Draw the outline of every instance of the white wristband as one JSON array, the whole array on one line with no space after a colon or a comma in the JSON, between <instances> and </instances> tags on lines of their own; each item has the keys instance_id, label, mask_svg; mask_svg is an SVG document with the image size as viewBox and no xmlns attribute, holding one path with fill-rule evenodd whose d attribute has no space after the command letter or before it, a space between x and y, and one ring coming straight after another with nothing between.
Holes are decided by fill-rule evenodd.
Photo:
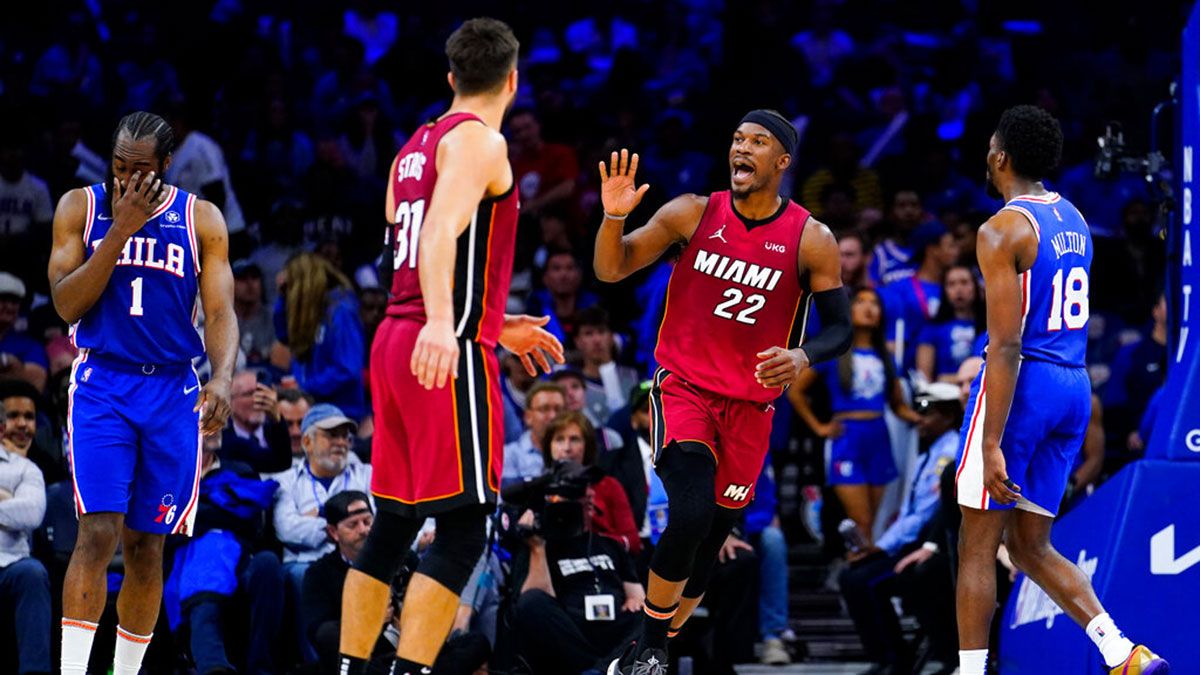
<instances>
[{"instance_id":1,"label":"white wristband","mask_svg":"<svg viewBox=\"0 0 1200 675\"><path fill-rule=\"evenodd\" d=\"M933 553L937 553L939 551L939 547L937 543L931 541L927 541L922 544L922 548Z\"/></svg>"},{"instance_id":2,"label":"white wristband","mask_svg":"<svg viewBox=\"0 0 1200 675\"><path fill-rule=\"evenodd\" d=\"M617 221L624 221L628 218L628 214L620 216L616 216L608 213L609 212L604 212L604 217L607 219Z\"/></svg>"}]
</instances>

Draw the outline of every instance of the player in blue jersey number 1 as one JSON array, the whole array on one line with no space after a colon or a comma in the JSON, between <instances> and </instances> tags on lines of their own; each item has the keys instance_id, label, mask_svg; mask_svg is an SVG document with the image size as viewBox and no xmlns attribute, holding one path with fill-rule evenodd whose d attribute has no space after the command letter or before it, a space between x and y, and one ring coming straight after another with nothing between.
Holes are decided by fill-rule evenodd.
<instances>
[{"instance_id":1,"label":"player in blue jersey number 1","mask_svg":"<svg viewBox=\"0 0 1200 675\"><path fill-rule=\"evenodd\" d=\"M1050 530L1075 459L1082 446L1091 413L1091 389L1086 367L1089 306L1088 285L1093 246L1086 220L1066 198L1043 187L1042 180L1059 164L1063 136L1057 120L1040 108L1019 105L1004 113L990 141L987 163L988 192L1005 200L1005 206L979 229L977 252L987 294L988 342L985 367L973 385L962 433L956 477L957 500L963 513L960 541L957 604L961 675L982 675L986 672L989 629L996 602L995 560L1002 539L1014 564L1048 594L1094 641L1111 673L1125 675L1166 675L1170 666L1145 647L1128 641L1105 611L1085 574L1051 546Z\"/></svg>"},{"instance_id":2,"label":"player in blue jersey number 1","mask_svg":"<svg viewBox=\"0 0 1200 675\"><path fill-rule=\"evenodd\" d=\"M86 673L92 643L107 597L106 572L119 542L123 545L124 579L118 599L117 640L113 670L118 675L138 673L162 603L162 559L165 534L191 534L195 517L203 436L219 433L229 414L230 385L238 337L233 305L233 279L228 260L228 237L222 213L213 205L162 181L174 143L171 127L159 116L139 111L122 118L114 135L109 176L106 181L64 194L55 212L49 278L55 308L68 323L79 353L72 370L69 392L68 444L80 530L64 581L61 672L68 675ZM206 352L214 371L203 388L191 363ZM195 325L200 302L207 322L203 339Z\"/></svg>"}]
</instances>

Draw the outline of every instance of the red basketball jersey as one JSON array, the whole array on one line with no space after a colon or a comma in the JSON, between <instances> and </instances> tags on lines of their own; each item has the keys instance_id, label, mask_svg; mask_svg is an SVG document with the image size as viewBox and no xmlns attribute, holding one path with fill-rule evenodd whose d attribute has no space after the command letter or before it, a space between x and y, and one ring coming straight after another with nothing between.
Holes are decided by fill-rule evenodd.
<instances>
[{"instance_id":1,"label":"red basketball jersey","mask_svg":"<svg viewBox=\"0 0 1200 675\"><path fill-rule=\"evenodd\" d=\"M503 322L504 310L511 280L518 214L518 196L514 180L514 187L503 195L483 199L468 226L458 237L453 286L453 298L456 336L492 347L496 345ZM387 315L425 323L426 316L419 280L419 235L424 216L432 197L437 178L436 160L438 144L444 135L461 123L481 121L473 113L454 113L420 127L399 152L395 170L391 177L396 210L386 241L391 245L394 272Z\"/></svg>"},{"instance_id":2,"label":"red basketball jersey","mask_svg":"<svg viewBox=\"0 0 1200 675\"><path fill-rule=\"evenodd\" d=\"M729 191L712 193L699 224L671 275L655 356L661 366L694 386L734 399L767 402L779 397L780 388L765 388L754 379L758 352L773 346L794 347L799 333L794 334L805 289L801 286L797 259L801 236L810 212L789 200L773 217L760 221L747 221L734 211Z\"/></svg>"}]
</instances>

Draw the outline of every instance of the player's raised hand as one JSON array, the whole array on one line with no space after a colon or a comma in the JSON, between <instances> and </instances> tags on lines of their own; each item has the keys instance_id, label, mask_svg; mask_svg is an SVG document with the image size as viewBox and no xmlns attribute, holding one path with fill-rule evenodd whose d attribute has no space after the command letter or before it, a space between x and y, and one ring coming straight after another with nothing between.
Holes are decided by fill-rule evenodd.
<instances>
[{"instance_id":1,"label":"player's raised hand","mask_svg":"<svg viewBox=\"0 0 1200 675\"><path fill-rule=\"evenodd\" d=\"M766 388L782 387L790 384L809 363L807 354L800 348L790 350L775 346L758 353L759 363L756 368L755 379Z\"/></svg>"},{"instance_id":2,"label":"player's raised hand","mask_svg":"<svg viewBox=\"0 0 1200 675\"><path fill-rule=\"evenodd\" d=\"M220 432L224 427L230 414L231 384L228 380L215 378L207 383L202 389L193 410L201 412L200 421L201 432L205 436L213 435Z\"/></svg>"},{"instance_id":3,"label":"player's raised hand","mask_svg":"<svg viewBox=\"0 0 1200 675\"><path fill-rule=\"evenodd\" d=\"M608 164L602 161L598 164L601 181L601 199L604 210L607 215L618 218L626 217L639 203L649 188L649 184L636 185L636 175L639 159L637 152L630 155L627 149L622 149L619 153L614 151Z\"/></svg>"},{"instance_id":4,"label":"player's raised hand","mask_svg":"<svg viewBox=\"0 0 1200 675\"><path fill-rule=\"evenodd\" d=\"M162 180L152 171L144 175L136 171L125 185L118 179L113 179L112 209L113 229L117 235L127 239L140 229L147 219L162 203L168 191L162 190Z\"/></svg>"},{"instance_id":5,"label":"player's raised hand","mask_svg":"<svg viewBox=\"0 0 1200 675\"><path fill-rule=\"evenodd\" d=\"M410 363L411 372L417 377L419 383L428 390L444 387L448 378L456 378L460 350L451 320L428 321L419 332Z\"/></svg>"},{"instance_id":6,"label":"player's raised hand","mask_svg":"<svg viewBox=\"0 0 1200 675\"><path fill-rule=\"evenodd\" d=\"M1006 505L1017 502L1020 497L1021 488L1010 479L1007 473L1005 460L1001 450L998 446L994 448L984 448L983 455L984 469L983 474L985 486L992 500L999 504Z\"/></svg>"},{"instance_id":7,"label":"player's raised hand","mask_svg":"<svg viewBox=\"0 0 1200 675\"><path fill-rule=\"evenodd\" d=\"M549 323L549 316L536 317L525 315L507 315L499 337L499 344L519 357L527 373L532 377L537 377L539 368L548 375L553 368L546 357L547 353L558 364L565 363L564 349L558 338L541 327Z\"/></svg>"}]
</instances>

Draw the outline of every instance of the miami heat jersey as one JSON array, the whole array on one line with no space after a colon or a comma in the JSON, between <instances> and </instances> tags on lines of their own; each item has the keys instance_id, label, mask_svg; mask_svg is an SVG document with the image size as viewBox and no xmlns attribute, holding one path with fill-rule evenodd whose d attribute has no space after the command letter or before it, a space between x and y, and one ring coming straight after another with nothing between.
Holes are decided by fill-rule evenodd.
<instances>
[{"instance_id":1,"label":"miami heat jersey","mask_svg":"<svg viewBox=\"0 0 1200 675\"><path fill-rule=\"evenodd\" d=\"M496 345L502 327L514 256L518 209L518 196L514 180L514 187L504 195L482 199L468 226L458 238L453 288L454 319L457 336L492 347ZM399 152L392 182L396 210L386 240L392 253L394 273L387 315L424 323L426 316L419 278L419 243L421 226L437 180L436 158L438 144L444 135L463 122L482 123L476 115L456 112L419 128Z\"/></svg>"},{"instance_id":2,"label":"miami heat jersey","mask_svg":"<svg viewBox=\"0 0 1200 675\"><path fill-rule=\"evenodd\" d=\"M1021 213L1029 220L1038 236L1038 254L1033 266L1022 274L1022 354L1024 358L1077 367L1086 367L1087 325L1089 317L1089 274L1093 251L1089 227L1080 212L1067 200L1055 192L1040 196L1021 196L1009 201L1002 209Z\"/></svg>"},{"instance_id":3,"label":"miami heat jersey","mask_svg":"<svg viewBox=\"0 0 1200 675\"><path fill-rule=\"evenodd\" d=\"M194 222L194 209L197 197L170 185L166 200L129 239L100 298L72 327L71 333L77 347L134 364L190 364L192 359L203 354L203 345L196 326L200 256ZM110 198L103 183L86 187L87 208L84 231L85 257L90 257L113 224Z\"/></svg>"},{"instance_id":4,"label":"miami heat jersey","mask_svg":"<svg viewBox=\"0 0 1200 675\"><path fill-rule=\"evenodd\" d=\"M766 402L776 399L781 389L764 387L756 381L757 353L772 346L795 347L793 334L805 289L801 286L798 259L800 239L810 212L793 202L786 202L774 216L763 221L746 221L734 210L728 190L712 194L698 226L671 274L655 357L663 368L695 386L733 399Z\"/></svg>"}]
</instances>

